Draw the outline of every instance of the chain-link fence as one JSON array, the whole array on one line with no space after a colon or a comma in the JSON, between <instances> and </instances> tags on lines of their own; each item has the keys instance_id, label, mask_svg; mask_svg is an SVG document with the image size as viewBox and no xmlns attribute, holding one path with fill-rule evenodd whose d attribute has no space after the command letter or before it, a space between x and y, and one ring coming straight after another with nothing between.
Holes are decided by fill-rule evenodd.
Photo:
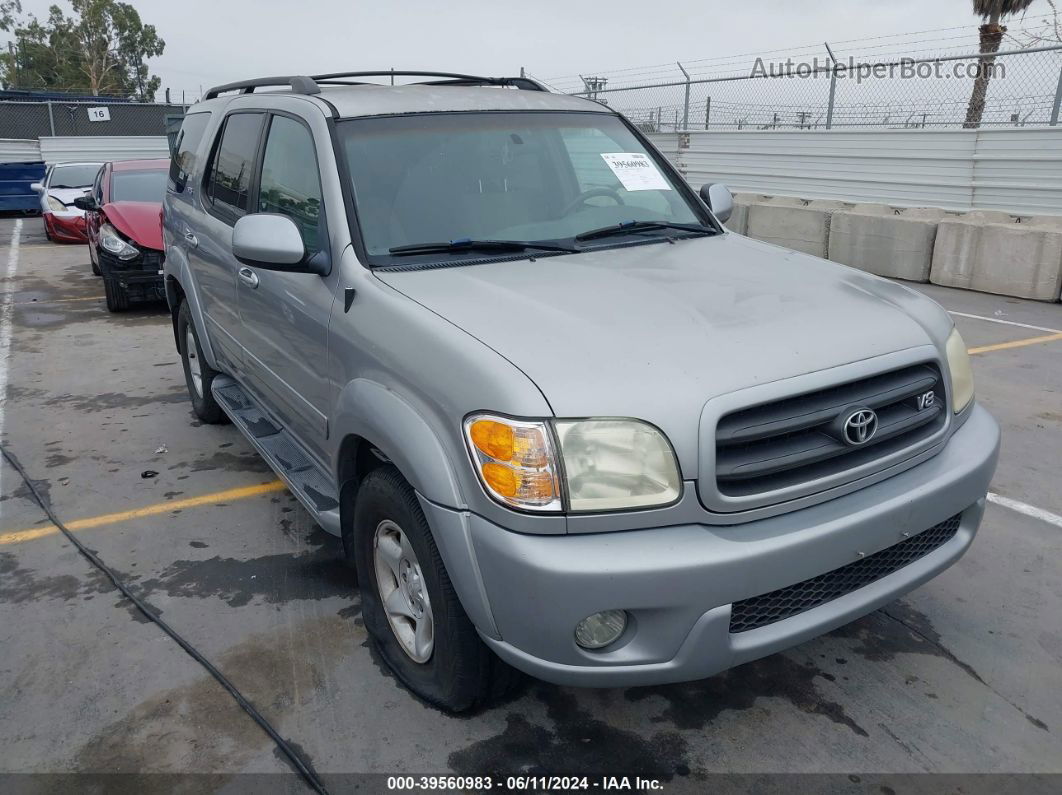
<instances>
[{"instance_id":1,"label":"chain-link fence","mask_svg":"<svg viewBox=\"0 0 1062 795\"><path fill-rule=\"evenodd\" d=\"M101 97L87 99L38 100L18 99L0 99L0 139L34 139L45 136L149 136L166 135L173 122L184 116L185 106L177 104L134 103Z\"/></svg>"},{"instance_id":2,"label":"chain-link fence","mask_svg":"<svg viewBox=\"0 0 1062 795\"><path fill-rule=\"evenodd\" d=\"M646 132L717 129L819 129L864 127L919 128L1029 126L1058 125L1062 99L1062 45L1003 51L988 59L976 53L919 59L901 58L877 62L836 61L827 55L798 62L791 58L776 63L758 59L750 71L740 74L701 76L676 63L671 75L655 70L652 82L637 84L622 76L582 76L582 85L561 87L568 93L588 97L622 112Z\"/></svg>"}]
</instances>

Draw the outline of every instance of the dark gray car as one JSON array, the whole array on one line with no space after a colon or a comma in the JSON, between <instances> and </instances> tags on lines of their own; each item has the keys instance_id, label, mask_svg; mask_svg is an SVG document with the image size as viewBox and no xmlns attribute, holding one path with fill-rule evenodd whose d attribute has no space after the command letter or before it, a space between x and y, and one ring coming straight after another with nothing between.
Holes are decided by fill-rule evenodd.
<instances>
[{"instance_id":1,"label":"dark gray car","mask_svg":"<svg viewBox=\"0 0 1062 795\"><path fill-rule=\"evenodd\" d=\"M419 84L380 85L391 72L255 80L214 89L187 114L176 145L164 211L166 289L194 410L204 422L233 421L356 565L365 625L384 659L415 693L448 709L464 710L504 692L515 668L553 682L594 687L694 680L787 647L874 610L954 564L974 539L998 453L998 425L975 401L967 351L946 311L912 289L851 269L725 232L730 193L719 185L694 193L634 126L601 104L548 92L529 80L428 73Z\"/></svg>"}]
</instances>

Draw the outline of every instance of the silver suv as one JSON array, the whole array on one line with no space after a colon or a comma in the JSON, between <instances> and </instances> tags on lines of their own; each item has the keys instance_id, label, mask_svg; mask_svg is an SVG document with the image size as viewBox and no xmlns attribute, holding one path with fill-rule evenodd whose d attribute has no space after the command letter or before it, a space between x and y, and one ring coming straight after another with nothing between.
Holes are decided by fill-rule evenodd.
<instances>
[{"instance_id":1,"label":"silver suv","mask_svg":"<svg viewBox=\"0 0 1062 795\"><path fill-rule=\"evenodd\" d=\"M358 576L365 625L384 660L413 692L444 708L463 711L504 691L516 669L556 683L590 686L642 685L700 678L793 645L872 611L944 570L967 550L980 523L999 445L998 425L975 401L967 350L944 309L906 286L724 231L732 200L721 184L694 193L634 125L602 104L548 92L529 79L388 71L271 78L219 86L189 112L176 142L164 212L166 288L192 404L203 422L233 421L324 529L338 537Z\"/></svg>"}]
</instances>

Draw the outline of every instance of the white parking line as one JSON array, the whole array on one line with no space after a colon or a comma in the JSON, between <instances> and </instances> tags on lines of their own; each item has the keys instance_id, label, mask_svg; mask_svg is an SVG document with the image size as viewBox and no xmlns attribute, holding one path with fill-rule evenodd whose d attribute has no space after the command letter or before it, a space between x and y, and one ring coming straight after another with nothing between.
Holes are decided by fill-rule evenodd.
<instances>
[{"instance_id":1,"label":"white parking line","mask_svg":"<svg viewBox=\"0 0 1062 795\"><path fill-rule=\"evenodd\" d=\"M0 299L0 438L2 438L4 427L4 413L6 402L6 392L8 380L8 366L11 337L11 318L14 295L14 279L18 264L22 220L17 218L12 231L4 279L4 286Z\"/></svg>"},{"instance_id":2,"label":"white parking line","mask_svg":"<svg viewBox=\"0 0 1062 795\"><path fill-rule=\"evenodd\" d=\"M972 319L976 319L999 324L1007 325L1051 333L1062 333L1062 329L1058 329L1027 324L990 317L983 316L948 310L949 314Z\"/></svg>"},{"instance_id":3,"label":"white parking line","mask_svg":"<svg viewBox=\"0 0 1062 795\"><path fill-rule=\"evenodd\" d=\"M989 492L987 496L988 501L1022 514L1040 520L1058 527L1062 528L1062 516L1057 515L1050 512L1004 496Z\"/></svg>"}]
</instances>

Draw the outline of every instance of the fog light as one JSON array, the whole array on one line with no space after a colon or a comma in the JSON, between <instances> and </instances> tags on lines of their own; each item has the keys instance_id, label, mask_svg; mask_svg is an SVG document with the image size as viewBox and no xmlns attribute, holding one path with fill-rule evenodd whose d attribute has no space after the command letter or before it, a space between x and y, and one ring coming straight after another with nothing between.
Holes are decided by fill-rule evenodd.
<instances>
[{"instance_id":1,"label":"fog light","mask_svg":"<svg viewBox=\"0 0 1062 795\"><path fill-rule=\"evenodd\" d=\"M580 621L575 630L575 638L578 645L586 649L600 649L614 642L622 635L627 623L627 616L624 610L609 610L593 614Z\"/></svg>"}]
</instances>

